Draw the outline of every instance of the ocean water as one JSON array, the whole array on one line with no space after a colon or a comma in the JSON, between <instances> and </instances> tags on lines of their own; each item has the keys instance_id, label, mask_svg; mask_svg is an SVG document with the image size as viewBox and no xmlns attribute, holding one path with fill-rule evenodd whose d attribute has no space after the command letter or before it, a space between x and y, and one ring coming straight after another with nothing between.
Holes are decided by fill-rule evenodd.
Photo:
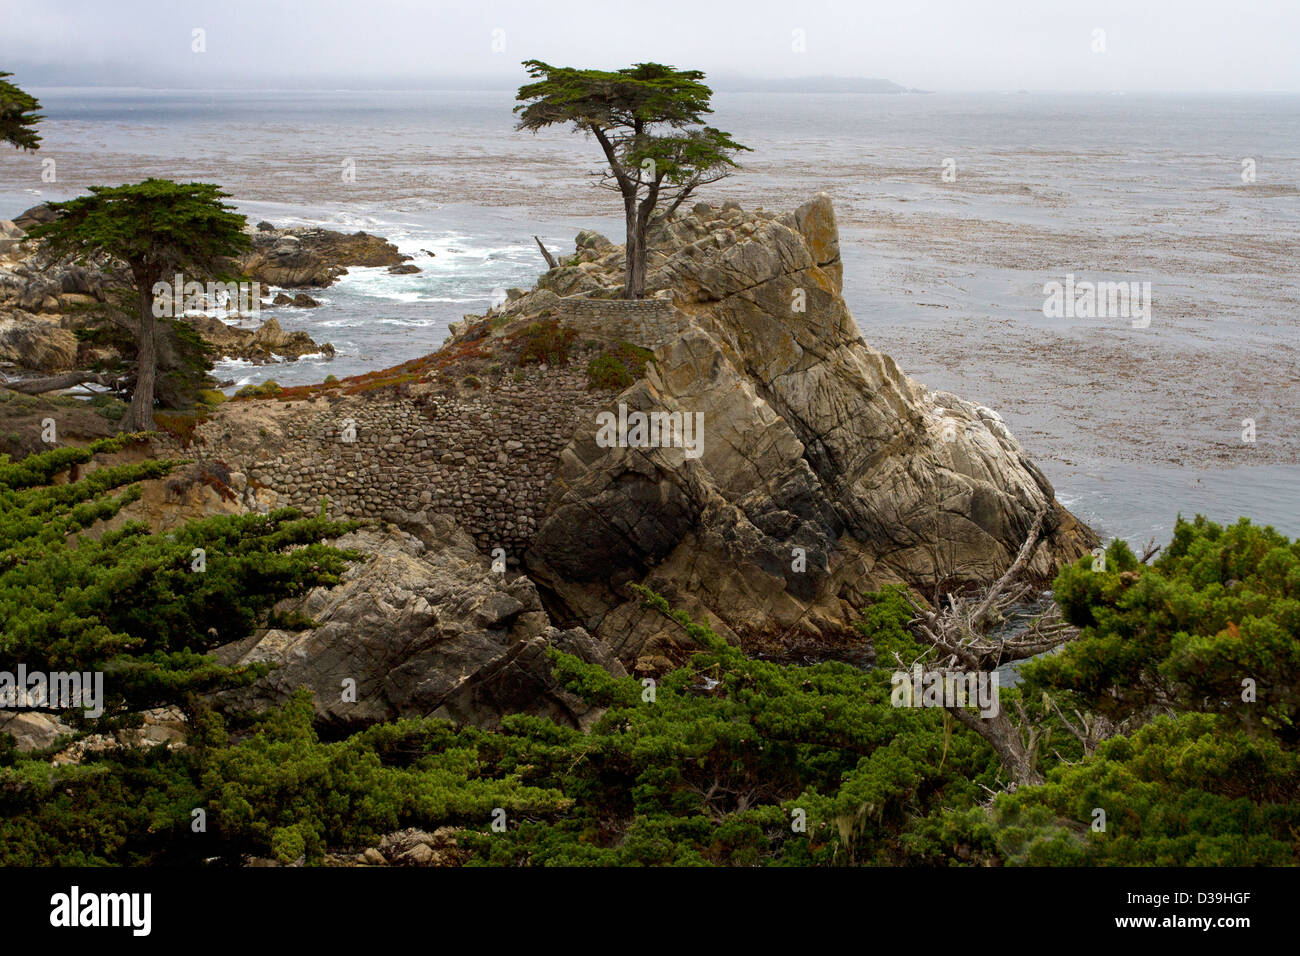
<instances>
[{"instance_id":1,"label":"ocean water","mask_svg":"<svg viewBox=\"0 0 1300 956\"><path fill-rule=\"evenodd\" d=\"M1176 514L1208 513L1219 521L1245 514L1300 535L1300 340L1297 265L1300 235L1300 97L998 94L917 95L718 93L711 121L753 148L740 173L699 196L787 210L823 189L835 200L845 265L845 296L865 337L916 379L996 408L1057 487L1060 498L1104 535L1166 541ZM599 153L590 139L559 130L533 135L513 130L511 93L499 91L250 92L36 89L46 117L39 154L0 153L0 217L101 184L155 176L221 182L250 219L366 230L393 240L423 271L410 277L359 268L317 295L319 310L270 310L283 326L335 344L336 358L262 367L222 362L216 374L242 384L271 378L289 385L388 366L436 349L452 321L486 308L496 289L530 286L544 266L531 237L539 234L553 252L567 252L582 227L621 239L619 207L592 183ZM1070 276L1151 283L1152 322L1136 330L1126 318L1050 319L1043 315L1044 283ZM1256 441L1241 441L1244 420L1255 423Z\"/></svg>"}]
</instances>

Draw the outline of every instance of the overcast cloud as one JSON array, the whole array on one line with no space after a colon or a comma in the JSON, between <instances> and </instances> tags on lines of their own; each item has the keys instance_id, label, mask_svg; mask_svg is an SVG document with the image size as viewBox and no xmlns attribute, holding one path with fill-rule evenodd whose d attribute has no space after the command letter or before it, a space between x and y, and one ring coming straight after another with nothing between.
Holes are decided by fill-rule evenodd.
<instances>
[{"instance_id":1,"label":"overcast cloud","mask_svg":"<svg viewBox=\"0 0 1300 956\"><path fill-rule=\"evenodd\" d=\"M537 58L560 64L613 67L648 59L705 70L713 77L879 76L908 86L939 90L1300 91L1300 2L1293 0L908 0L880 2L857 0L655 0L594 3L589 0L511 0L459 3L409 0L0 0L0 66L30 85L131 85L173 87L511 86L521 80L520 59ZM205 30L206 53L192 53L194 29ZM1105 53L1093 52L1095 30L1105 30ZM796 30L804 31L805 52L796 52Z\"/></svg>"}]
</instances>

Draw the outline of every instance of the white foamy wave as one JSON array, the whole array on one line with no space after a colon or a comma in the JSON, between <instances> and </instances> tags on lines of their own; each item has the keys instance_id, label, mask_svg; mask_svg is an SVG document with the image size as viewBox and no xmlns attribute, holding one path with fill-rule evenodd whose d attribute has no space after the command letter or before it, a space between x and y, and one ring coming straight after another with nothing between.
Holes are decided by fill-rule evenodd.
<instances>
[{"instance_id":1,"label":"white foamy wave","mask_svg":"<svg viewBox=\"0 0 1300 956\"><path fill-rule=\"evenodd\" d=\"M392 317L386 317L373 320L371 324L410 327L424 327L437 324L437 319L408 319Z\"/></svg>"}]
</instances>

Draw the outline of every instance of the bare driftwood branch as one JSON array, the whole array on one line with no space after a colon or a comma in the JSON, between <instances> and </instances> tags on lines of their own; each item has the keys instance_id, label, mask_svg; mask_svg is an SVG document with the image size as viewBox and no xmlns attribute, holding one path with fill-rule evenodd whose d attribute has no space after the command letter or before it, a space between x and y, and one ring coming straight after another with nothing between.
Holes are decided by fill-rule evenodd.
<instances>
[{"instance_id":1,"label":"bare driftwood branch","mask_svg":"<svg viewBox=\"0 0 1300 956\"><path fill-rule=\"evenodd\" d=\"M957 669L987 673L1006 663L1025 659L1056 648L1075 638L1079 632L1062 619L1059 607L1054 603L1044 611L1025 620L1014 635L994 636L994 630L1005 621L1006 614L1033 594L1033 587L1021 577L1038 544L1047 512L1046 507L1036 515L1014 561L997 581L971 598L947 594L933 611L908 594L915 618L909 623L914 633L935 652L935 658L922 666L927 675ZM984 737L995 750L1016 786L1043 782L1036 765L1041 733L1016 701L1017 719L1000 709L990 717L971 710L963 704L944 707L960 723ZM1081 719L1083 739L1102 729Z\"/></svg>"},{"instance_id":2,"label":"bare driftwood branch","mask_svg":"<svg viewBox=\"0 0 1300 956\"><path fill-rule=\"evenodd\" d=\"M964 599L948 593L938 610L930 610L909 595L909 600L916 615L911 627L928 643L946 657L972 670L992 670L1001 665L1041 654L1073 639L1078 632L1062 619L1059 607L1053 604L1042 613L1025 621L1018 634L999 638L989 635L992 628L1003 621L1006 613L1034 593L1032 586L1019 578L1037 546L1046 512L1037 515L1012 565L995 583L973 598Z\"/></svg>"},{"instance_id":3,"label":"bare driftwood branch","mask_svg":"<svg viewBox=\"0 0 1300 956\"><path fill-rule=\"evenodd\" d=\"M1036 549L1041 535L1042 526L1047 512L1045 507L1036 515L1024 542L1011 566L1007 570L989 590L983 601L978 605L973 615L973 622L977 627L983 624L999 595L1003 594L1020 573L1028 559Z\"/></svg>"},{"instance_id":4,"label":"bare driftwood branch","mask_svg":"<svg viewBox=\"0 0 1300 956\"><path fill-rule=\"evenodd\" d=\"M33 395L65 389L88 382L104 385L113 385L113 379L106 374L84 371L74 371L52 376L7 383L0 386L19 393Z\"/></svg>"},{"instance_id":5,"label":"bare driftwood branch","mask_svg":"<svg viewBox=\"0 0 1300 956\"><path fill-rule=\"evenodd\" d=\"M558 264L555 258L551 255L542 242L539 237L535 235L534 238L540 250L550 269L558 268Z\"/></svg>"}]
</instances>

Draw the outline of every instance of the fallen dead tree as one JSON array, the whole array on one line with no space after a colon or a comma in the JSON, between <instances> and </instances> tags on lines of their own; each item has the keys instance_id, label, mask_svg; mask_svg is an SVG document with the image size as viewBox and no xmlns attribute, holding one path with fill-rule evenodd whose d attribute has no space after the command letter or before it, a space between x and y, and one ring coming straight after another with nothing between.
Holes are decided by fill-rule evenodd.
<instances>
[{"instance_id":1,"label":"fallen dead tree","mask_svg":"<svg viewBox=\"0 0 1300 956\"><path fill-rule=\"evenodd\" d=\"M0 387L24 394L35 395L70 388L80 384L91 383L107 386L114 386L117 377L106 374L84 371L72 371L52 376L2 383Z\"/></svg>"},{"instance_id":2,"label":"fallen dead tree","mask_svg":"<svg viewBox=\"0 0 1300 956\"><path fill-rule=\"evenodd\" d=\"M1013 563L995 583L971 595L936 595L934 610L908 595L915 616L909 624L913 633L928 649L922 659L906 663L896 652L895 659L907 671L920 667L925 681L950 682L954 674L987 675L1003 665L1048 652L1078 637L1078 630L1064 620L1057 603L1021 621L1015 634L999 635L995 632L1006 623L1007 617L1036 593L1034 585L1024 577L1024 570L1041 540L1046 509L1037 515ZM1015 786L1043 782L1036 758L1042 739L1041 729L1030 721L1021 702L1015 701L1016 719L1000 706L992 716L969 709L969 701L944 702L944 709L956 720L985 738L998 754ZM1076 724L1060 716L1067 729L1093 747L1107 728L1076 713Z\"/></svg>"}]
</instances>

